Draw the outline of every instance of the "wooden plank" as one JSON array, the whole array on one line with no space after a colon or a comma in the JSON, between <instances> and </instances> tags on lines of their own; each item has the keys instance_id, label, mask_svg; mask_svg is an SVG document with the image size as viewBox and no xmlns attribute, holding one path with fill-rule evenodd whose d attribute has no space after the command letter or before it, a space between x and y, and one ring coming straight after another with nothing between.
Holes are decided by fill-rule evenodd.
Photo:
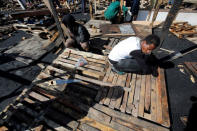
<instances>
[{"instance_id":1,"label":"wooden plank","mask_svg":"<svg viewBox=\"0 0 197 131\"><path fill-rule=\"evenodd\" d=\"M121 104L124 94L124 90L120 89L118 92L118 98L117 98L115 107L116 109L120 109ZM125 75L119 75L117 83L117 85L123 86L124 87L126 83L127 74L123 74Z\"/></svg>"},{"instance_id":2,"label":"wooden plank","mask_svg":"<svg viewBox=\"0 0 197 131\"><path fill-rule=\"evenodd\" d=\"M156 80L156 87L157 101L157 106L156 104L157 108L156 107L157 111L157 123L160 123L161 125L162 121L162 101L161 86L161 82L159 78L161 76L158 76Z\"/></svg>"},{"instance_id":3,"label":"wooden plank","mask_svg":"<svg viewBox=\"0 0 197 131\"><path fill-rule=\"evenodd\" d=\"M96 110L102 111L102 112L107 114L113 117L123 120L127 122L132 123L141 127L148 130L148 129L152 131L153 129L153 131L156 130L165 131L169 131L169 129L163 127L156 124L154 124L150 122L134 117L130 115L128 115L124 113L119 112L105 106L98 104L94 104L93 108L98 109Z\"/></svg>"},{"instance_id":4,"label":"wooden plank","mask_svg":"<svg viewBox=\"0 0 197 131\"><path fill-rule=\"evenodd\" d=\"M110 71L108 75L109 75L107 81L107 82L112 83L113 79L115 75L115 73L111 70ZM111 67L111 66L108 67L111 69ZM114 84L116 84L115 82Z\"/></svg>"},{"instance_id":5,"label":"wooden plank","mask_svg":"<svg viewBox=\"0 0 197 131\"><path fill-rule=\"evenodd\" d=\"M103 64L104 64L105 66L106 62L105 60L90 58L84 58L89 62L93 62ZM69 58L70 58L74 59L73 58L77 59L81 59L79 58L83 57L78 54L73 54L72 51ZM68 52L65 52L59 55L59 56L63 58L68 58L67 55L68 57Z\"/></svg>"},{"instance_id":6,"label":"wooden plank","mask_svg":"<svg viewBox=\"0 0 197 131\"><path fill-rule=\"evenodd\" d=\"M54 6L52 1L48 0L43 0L43 1L45 4L49 9L54 18L55 21L60 35L63 39L63 43L65 43L65 42L64 36L65 38L64 33L63 31L60 23L58 18L57 13Z\"/></svg>"},{"instance_id":7,"label":"wooden plank","mask_svg":"<svg viewBox=\"0 0 197 131\"><path fill-rule=\"evenodd\" d=\"M126 110L127 103L128 99L128 94L130 93L126 91L125 90L124 95L121 107L120 108L121 112L125 112ZM129 73L127 77L126 83L126 87L130 88L128 87L130 87L131 77L131 73Z\"/></svg>"},{"instance_id":8,"label":"wooden plank","mask_svg":"<svg viewBox=\"0 0 197 131\"><path fill-rule=\"evenodd\" d=\"M30 94L29 92L29 96L30 96L36 99L37 100L41 101L42 102L50 101L48 100L50 99L46 97L35 92L31 92Z\"/></svg>"},{"instance_id":9,"label":"wooden plank","mask_svg":"<svg viewBox=\"0 0 197 131\"><path fill-rule=\"evenodd\" d=\"M104 104L108 106L110 103L114 90L115 87L111 87L109 90L109 91L106 98L104 102ZM116 81L117 83L118 74L114 74L114 77L112 83L113 84L115 85Z\"/></svg>"},{"instance_id":10,"label":"wooden plank","mask_svg":"<svg viewBox=\"0 0 197 131\"><path fill-rule=\"evenodd\" d=\"M146 112L150 113L150 109L151 99L151 75L146 75L146 84L145 97L145 112Z\"/></svg>"},{"instance_id":11,"label":"wooden plank","mask_svg":"<svg viewBox=\"0 0 197 131\"><path fill-rule=\"evenodd\" d=\"M134 107L132 111L132 115L136 117L138 116L139 104L140 97L141 83L141 75L138 74L136 80L136 85L134 97L133 103Z\"/></svg>"},{"instance_id":12,"label":"wooden plank","mask_svg":"<svg viewBox=\"0 0 197 131\"><path fill-rule=\"evenodd\" d=\"M156 90L156 78L153 76L151 76L151 120L156 122L157 118L157 98L156 95L157 97Z\"/></svg>"},{"instance_id":13,"label":"wooden plank","mask_svg":"<svg viewBox=\"0 0 197 131\"><path fill-rule=\"evenodd\" d=\"M145 99L145 95L146 83L145 79L146 81L146 75L142 75L141 87L140 96L139 109L139 113L137 114L141 117L145 116L144 115L144 111Z\"/></svg>"},{"instance_id":14,"label":"wooden plank","mask_svg":"<svg viewBox=\"0 0 197 131\"><path fill-rule=\"evenodd\" d=\"M56 97L48 93L48 91L46 91L43 89L38 87L34 87L33 89L32 87L32 90L38 92L43 95L51 99L55 99Z\"/></svg>"},{"instance_id":15,"label":"wooden plank","mask_svg":"<svg viewBox=\"0 0 197 131\"><path fill-rule=\"evenodd\" d=\"M137 75L136 74L132 74L131 88L130 86L131 90L132 89L129 93L127 105L126 110L127 113L131 114L131 112L133 108L133 104L134 94L136 86L136 77Z\"/></svg>"},{"instance_id":16,"label":"wooden plank","mask_svg":"<svg viewBox=\"0 0 197 131\"><path fill-rule=\"evenodd\" d=\"M131 129L129 130L140 131L151 131L148 129L146 129L138 125L134 124L130 122L125 121L115 117L113 117L112 120L122 125L123 126L128 127Z\"/></svg>"},{"instance_id":17,"label":"wooden plank","mask_svg":"<svg viewBox=\"0 0 197 131\"><path fill-rule=\"evenodd\" d=\"M89 69L102 72L104 71L104 68L96 66L91 65L90 66L88 62L86 66L85 64L83 67ZM78 61L74 61L66 59L63 59L59 57L57 59L62 62L75 65L77 62Z\"/></svg>"},{"instance_id":18,"label":"wooden plank","mask_svg":"<svg viewBox=\"0 0 197 131\"><path fill-rule=\"evenodd\" d=\"M118 86L113 87L114 89L113 94L111 98L111 100L109 106L110 108L114 109L116 105L116 102L119 97L119 91L122 89Z\"/></svg>"},{"instance_id":19,"label":"wooden plank","mask_svg":"<svg viewBox=\"0 0 197 131\"><path fill-rule=\"evenodd\" d=\"M100 130L107 131L116 131L108 126L106 126L100 123L95 120L92 119L88 117L85 117L79 120L79 121L83 123L87 123L88 125L92 125L91 126L96 128Z\"/></svg>"},{"instance_id":20,"label":"wooden plank","mask_svg":"<svg viewBox=\"0 0 197 131\"><path fill-rule=\"evenodd\" d=\"M98 71L94 71L90 69L87 69L83 67L77 67L78 70L82 70L82 73L85 75L91 76L99 79L100 77L104 76L104 73ZM56 60L52 63L59 65L61 65L68 68L72 69L76 69L75 66L75 65L70 64L62 62L58 60Z\"/></svg>"},{"instance_id":21,"label":"wooden plank","mask_svg":"<svg viewBox=\"0 0 197 131\"><path fill-rule=\"evenodd\" d=\"M109 78L111 75L110 75L112 71L111 70L111 66L109 66L103 80L105 82L107 82Z\"/></svg>"},{"instance_id":22,"label":"wooden plank","mask_svg":"<svg viewBox=\"0 0 197 131\"><path fill-rule=\"evenodd\" d=\"M197 76L197 71L191 63L192 62L185 62L185 64L193 73L192 74L196 76Z\"/></svg>"},{"instance_id":23,"label":"wooden plank","mask_svg":"<svg viewBox=\"0 0 197 131\"><path fill-rule=\"evenodd\" d=\"M161 86L162 92L161 94L162 98L162 115L163 121L162 125L169 128L170 126L170 120L168 106L167 94L166 87L164 72L164 70L160 68L159 71L159 76L160 76L159 78L161 82Z\"/></svg>"},{"instance_id":24,"label":"wooden plank","mask_svg":"<svg viewBox=\"0 0 197 131\"><path fill-rule=\"evenodd\" d=\"M176 17L176 15L177 15L182 2L184 1L182 0L177 0L175 1L174 1L173 5L169 12L163 25L162 30L163 31L161 36L160 39L160 44L161 42L160 46L160 48L164 40L168 33L170 27L172 23Z\"/></svg>"},{"instance_id":25,"label":"wooden plank","mask_svg":"<svg viewBox=\"0 0 197 131\"><path fill-rule=\"evenodd\" d=\"M119 131L130 131L131 129L116 122L112 120L110 124L114 127L112 128L114 128Z\"/></svg>"},{"instance_id":26,"label":"wooden plank","mask_svg":"<svg viewBox=\"0 0 197 131\"><path fill-rule=\"evenodd\" d=\"M59 58L75 61L77 61L82 57L71 53L70 54L68 53L63 53L65 54L61 54L57 57ZM105 68L105 64L106 62L102 60L99 61L99 60L94 59L94 62L88 60L93 60L91 59L87 59L86 57L86 59L88 63L88 65L97 66L95 67ZM101 63L98 62L102 61L101 62ZM102 63L104 64L101 64Z\"/></svg>"},{"instance_id":27,"label":"wooden plank","mask_svg":"<svg viewBox=\"0 0 197 131\"><path fill-rule=\"evenodd\" d=\"M100 131L100 130L89 125L84 123L83 123L79 125L81 126L77 127L83 131Z\"/></svg>"},{"instance_id":28,"label":"wooden plank","mask_svg":"<svg viewBox=\"0 0 197 131\"><path fill-rule=\"evenodd\" d=\"M69 52L71 50L71 53L80 55L84 57L85 58L89 57L90 58L104 60L106 60L107 57L105 56L94 54L89 52L79 51L74 50L72 49L68 49L68 47L65 51L64 49L64 52Z\"/></svg>"}]
</instances>

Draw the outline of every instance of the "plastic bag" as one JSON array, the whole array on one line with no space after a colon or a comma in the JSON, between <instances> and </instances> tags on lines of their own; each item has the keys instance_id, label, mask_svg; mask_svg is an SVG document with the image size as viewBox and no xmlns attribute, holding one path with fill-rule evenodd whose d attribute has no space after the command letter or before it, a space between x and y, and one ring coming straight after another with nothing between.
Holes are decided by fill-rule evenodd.
<instances>
[{"instance_id":1,"label":"plastic bag","mask_svg":"<svg viewBox=\"0 0 197 131\"><path fill-rule=\"evenodd\" d=\"M82 57L79 59L78 59L77 63L75 65L76 69L78 67L81 67L87 64L88 62Z\"/></svg>"}]
</instances>

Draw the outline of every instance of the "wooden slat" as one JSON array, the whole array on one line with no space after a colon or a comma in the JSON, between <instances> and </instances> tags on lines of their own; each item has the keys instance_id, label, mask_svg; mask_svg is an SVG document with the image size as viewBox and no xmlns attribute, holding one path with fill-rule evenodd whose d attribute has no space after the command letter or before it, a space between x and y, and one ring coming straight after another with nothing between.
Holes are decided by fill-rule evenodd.
<instances>
[{"instance_id":1,"label":"wooden slat","mask_svg":"<svg viewBox=\"0 0 197 131\"><path fill-rule=\"evenodd\" d=\"M145 111L150 113L150 109L151 99L151 82L150 84L151 80L151 75L146 75L146 84L145 97Z\"/></svg>"},{"instance_id":2,"label":"wooden slat","mask_svg":"<svg viewBox=\"0 0 197 131\"><path fill-rule=\"evenodd\" d=\"M159 71L159 78L161 83L161 87L162 93L161 92L162 100L162 115L163 121L162 125L169 128L170 126L170 120L168 106L167 94L166 87L164 72L164 70L160 68Z\"/></svg>"},{"instance_id":3,"label":"wooden slat","mask_svg":"<svg viewBox=\"0 0 197 131\"><path fill-rule=\"evenodd\" d=\"M161 125L162 121L162 103L161 88L161 82L159 78L157 76L156 83L156 87L157 101L157 106L156 104L157 108L157 123L160 123Z\"/></svg>"},{"instance_id":4,"label":"wooden slat","mask_svg":"<svg viewBox=\"0 0 197 131\"><path fill-rule=\"evenodd\" d=\"M139 131L149 131L149 129L145 129L141 127L138 125L134 124L130 122L130 123L120 119L113 117L112 120L122 125L130 128L130 130Z\"/></svg>"},{"instance_id":5,"label":"wooden slat","mask_svg":"<svg viewBox=\"0 0 197 131\"><path fill-rule=\"evenodd\" d=\"M122 89L118 91L118 98L117 98L115 107L116 109L120 109L121 104L124 94L124 89L123 91ZM117 85L119 85L123 87L125 86L126 82L127 74L123 74L125 75L119 75L117 83Z\"/></svg>"},{"instance_id":6,"label":"wooden slat","mask_svg":"<svg viewBox=\"0 0 197 131\"><path fill-rule=\"evenodd\" d=\"M85 117L79 120L79 121L83 123L86 123L98 129L105 131L116 131L108 126L106 126L100 123L95 120L92 119L88 117Z\"/></svg>"},{"instance_id":7,"label":"wooden slat","mask_svg":"<svg viewBox=\"0 0 197 131\"><path fill-rule=\"evenodd\" d=\"M120 108L121 112L125 112L126 110L127 103L128 99L128 95L129 93L130 92L126 91L125 90L124 95L121 107ZM126 83L126 87L130 88L128 87L130 87L131 77L131 73L129 73L127 77Z\"/></svg>"},{"instance_id":8,"label":"wooden slat","mask_svg":"<svg viewBox=\"0 0 197 131\"><path fill-rule=\"evenodd\" d=\"M132 77L131 85L130 88L132 89L129 93L127 105L126 110L127 113L131 114L132 108L133 110L133 104L134 94L136 86L136 74L133 74Z\"/></svg>"},{"instance_id":9,"label":"wooden slat","mask_svg":"<svg viewBox=\"0 0 197 131\"><path fill-rule=\"evenodd\" d=\"M87 69L83 67L77 67L78 70L82 70L82 74L83 73L90 76L98 77L99 79L100 76L104 76L104 73L102 73L98 71L94 71L90 69ZM54 62L53 60L53 63L59 65L72 69L76 69L75 65L69 64L70 63L65 63L59 60L55 60Z\"/></svg>"},{"instance_id":10,"label":"wooden slat","mask_svg":"<svg viewBox=\"0 0 197 131\"><path fill-rule=\"evenodd\" d=\"M144 107L145 103L144 105L145 101L145 95L146 83L145 79L146 81L145 77L146 79L146 75L142 75L141 87L140 96L139 109L139 114L137 114L141 117L145 116L144 115Z\"/></svg>"},{"instance_id":11,"label":"wooden slat","mask_svg":"<svg viewBox=\"0 0 197 131\"><path fill-rule=\"evenodd\" d=\"M156 87L156 78L152 76L151 77L151 119L152 121L156 121L157 119L157 102Z\"/></svg>"},{"instance_id":12,"label":"wooden slat","mask_svg":"<svg viewBox=\"0 0 197 131\"><path fill-rule=\"evenodd\" d=\"M109 106L110 108L114 109L114 108L116 105L116 101L119 96L118 97L119 93L118 93L120 89L121 91L120 87L116 86L118 87L113 87L114 89L111 99Z\"/></svg>"},{"instance_id":13,"label":"wooden slat","mask_svg":"<svg viewBox=\"0 0 197 131\"><path fill-rule=\"evenodd\" d=\"M93 59L88 58L90 59L87 58L86 59L88 63L88 65L92 65L93 66L105 68L106 64L105 66L106 61ZM73 61L77 61L82 57L77 55L71 53L71 54L68 53L62 53L64 54L60 54L58 57L58 58L65 59ZM90 61L90 60L94 60L95 61ZM68 55L68 54L69 54L69 58Z\"/></svg>"},{"instance_id":14,"label":"wooden slat","mask_svg":"<svg viewBox=\"0 0 197 131\"><path fill-rule=\"evenodd\" d=\"M48 100L50 99L46 97L35 92L30 92L32 93L28 93L30 94L28 95L42 102L50 101Z\"/></svg>"},{"instance_id":15,"label":"wooden slat","mask_svg":"<svg viewBox=\"0 0 197 131\"><path fill-rule=\"evenodd\" d=\"M106 98L104 102L105 105L109 105L112 97L113 93L115 87L111 87L109 90L109 91ZM113 79L112 84L115 84L117 82L118 74L114 74L114 78Z\"/></svg>"},{"instance_id":16,"label":"wooden slat","mask_svg":"<svg viewBox=\"0 0 197 131\"><path fill-rule=\"evenodd\" d=\"M79 125L81 126L77 127L83 131L100 131L100 130L89 125L85 123L83 123Z\"/></svg>"},{"instance_id":17,"label":"wooden slat","mask_svg":"<svg viewBox=\"0 0 197 131\"><path fill-rule=\"evenodd\" d=\"M64 50L64 52L68 52L71 51L71 53L80 55L86 58L88 57L91 58L103 60L106 60L107 57L105 56L94 54L89 52L77 51L72 49L68 49L68 48Z\"/></svg>"},{"instance_id":18,"label":"wooden slat","mask_svg":"<svg viewBox=\"0 0 197 131\"><path fill-rule=\"evenodd\" d=\"M96 71L92 71L94 70L87 69L83 67L77 67L78 70L82 70L82 73L86 75L94 77L99 78L102 76L104 76L104 73L103 73ZM75 65L70 64L59 61L60 60L56 60L52 63L59 65L64 66L71 69L75 69Z\"/></svg>"},{"instance_id":19,"label":"wooden slat","mask_svg":"<svg viewBox=\"0 0 197 131\"><path fill-rule=\"evenodd\" d=\"M103 79L104 82L107 82L109 78L111 75L110 75L112 71L111 70L111 66L109 66L105 75Z\"/></svg>"},{"instance_id":20,"label":"wooden slat","mask_svg":"<svg viewBox=\"0 0 197 131\"><path fill-rule=\"evenodd\" d=\"M91 65L89 65L89 62L88 64L83 66L85 68L94 70L102 72L104 71L104 68ZM76 61L74 61L66 59L63 58L63 59L59 57L57 59L62 62L74 65L78 62Z\"/></svg>"},{"instance_id":21,"label":"wooden slat","mask_svg":"<svg viewBox=\"0 0 197 131\"><path fill-rule=\"evenodd\" d=\"M137 75L136 81L136 85L134 97L133 103L134 107L132 111L132 115L136 117L138 116L139 104L140 97L141 83L141 75Z\"/></svg>"},{"instance_id":22,"label":"wooden slat","mask_svg":"<svg viewBox=\"0 0 197 131\"><path fill-rule=\"evenodd\" d=\"M67 52L65 52L61 54L58 56L64 58L70 58L75 59L73 58L77 59L81 59L79 58L83 57L78 54L74 54L71 52L69 56L69 57L68 56L69 53ZM106 60L98 59L96 59L87 57L85 58L88 62L92 62L102 64L106 64Z\"/></svg>"}]
</instances>

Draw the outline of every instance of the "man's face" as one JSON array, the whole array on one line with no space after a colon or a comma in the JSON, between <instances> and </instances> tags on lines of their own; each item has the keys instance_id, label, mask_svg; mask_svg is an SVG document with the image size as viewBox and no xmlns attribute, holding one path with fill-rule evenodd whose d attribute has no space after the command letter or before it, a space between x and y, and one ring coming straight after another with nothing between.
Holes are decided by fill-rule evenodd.
<instances>
[{"instance_id":1,"label":"man's face","mask_svg":"<svg viewBox=\"0 0 197 131\"><path fill-rule=\"evenodd\" d=\"M147 44L146 41L142 41L141 44L142 52L145 54L151 54L152 51L156 48L154 44Z\"/></svg>"}]
</instances>

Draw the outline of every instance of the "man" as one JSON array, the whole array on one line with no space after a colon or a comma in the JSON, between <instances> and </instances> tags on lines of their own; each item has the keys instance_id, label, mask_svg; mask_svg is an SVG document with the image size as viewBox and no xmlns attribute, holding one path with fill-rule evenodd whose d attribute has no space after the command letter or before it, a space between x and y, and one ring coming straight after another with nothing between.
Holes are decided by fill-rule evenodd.
<instances>
[{"instance_id":1,"label":"man","mask_svg":"<svg viewBox=\"0 0 197 131\"><path fill-rule=\"evenodd\" d=\"M159 37L155 35L148 35L145 39L141 40L137 37L130 37L120 42L113 48L108 57L109 59L109 61L112 65L112 70L119 74L124 74L124 72L138 73L145 74L150 74L157 75L154 73L157 73L155 69L156 69L157 65L157 60L152 53L153 50L159 45L160 41Z\"/></svg>"},{"instance_id":2,"label":"man","mask_svg":"<svg viewBox=\"0 0 197 131\"><path fill-rule=\"evenodd\" d=\"M66 40L65 46L68 47L72 47L79 48L81 50L89 51L89 41L90 35L86 28L82 25L78 23L75 22L75 18L72 15L68 14L69 15L65 15L62 20L62 23L68 28L69 34L71 37Z\"/></svg>"},{"instance_id":3,"label":"man","mask_svg":"<svg viewBox=\"0 0 197 131\"><path fill-rule=\"evenodd\" d=\"M133 0L131 3L131 7L130 12L132 13L132 17L131 22L133 20L134 22L137 18L138 12L139 10L140 0Z\"/></svg>"},{"instance_id":4,"label":"man","mask_svg":"<svg viewBox=\"0 0 197 131\"><path fill-rule=\"evenodd\" d=\"M117 20L118 16L117 18L120 8L120 1L118 0L116 1L111 3L107 9L104 13L104 17L108 20L110 20L112 24L114 24L118 23L118 18ZM122 6L122 8L124 16L125 16L127 11L128 11L128 8L124 6Z\"/></svg>"}]
</instances>

